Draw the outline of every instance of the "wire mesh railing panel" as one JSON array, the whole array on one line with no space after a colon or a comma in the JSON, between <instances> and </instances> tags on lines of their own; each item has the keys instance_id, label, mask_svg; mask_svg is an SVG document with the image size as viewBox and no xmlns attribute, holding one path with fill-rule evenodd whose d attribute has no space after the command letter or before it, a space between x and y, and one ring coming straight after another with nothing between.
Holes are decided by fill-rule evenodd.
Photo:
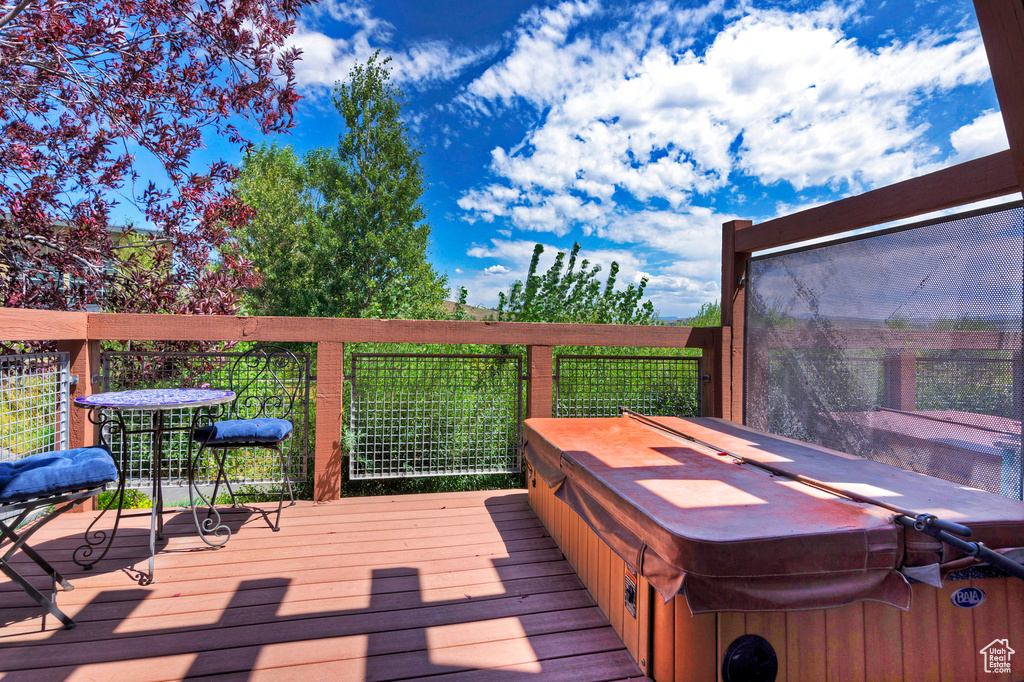
<instances>
[{"instance_id":1,"label":"wire mesh railing panel","mask_svg":"<svg viewBox=\"0 0 1024 682\"><path fill-rule=\"evenodd\" d=\"M747 425L780 435L819 444L917 472L1015 498L1022 499L1022 333L1024 289L1024 205L1017 203L751 259L746 293L744 419Z\"/></svg>"},{"instance_id":2,"label":"wire mesh railing panel","mask_svg":"<svg viewBox=\"0 0 1024 682\"><path fill-rule=\"evenodd\" d=\"M102 354L103 390L112 391L151 388L228 388L230 370L242 352L185 353L181 352L106 352ZM301 365L275 377L265 377L249 388L251 394L265 397L270 408L265 416L285 416L273 413L273 406L283 404L276 398L281 391L297 390L297 400L290 418L294 426L291 438L281 443L286 455L291 455L289 476L294 480L303 480L306 475L309 453L310 407L309 355L297 354ZM193 410L176 409L163 412L165 433L164 438L162 479L169 484L183 484L187 476L189 445L188 434L193 416ZM227 474L230 480L245 483L280 483L281 465L277 453L269 449L240 449L227 450ZM152 484L152 442L149 433L126 434L123 447L128 451L126 480L128 487L144 487ZM153 428L153 412L127 411L122 414L127 431L141 431ZM216 472L212 452L208 450L197 467L196 478L198 483L212 482ZM122 436L113 425L106 437L117 459L121 457ZM232 404L219 407L221 418L234 418Z\"/></svg>"},{"instance_id":3,"label":"wire mesh railing panel","mask_svg":"<svg viewBox=\"0 0 1024 682\"><path fill-rule=\"evenodd\" d=\"M69 358L68 353L37 353L0 356L0 461L15 461L27 456L53 450L67 449L69 440L69 395L70 391Z\"/></svg>"},{"instance_id":4,"label":"wire mesh railing panel","mask_svg":"<svg viewBox=\"0 0 1024 682\"><path fill-rule=\"evenodd\" d=\"M70 370L68 353L35 353L35 354L0 355L0 462L12 462L35 454L69 448L69 420ZM16 516L16 512L0 514L0 520Z\"/></svg>"},{"instance_id":5,"label":"wire mesh railing panel","mask_svg":"<svg viewBox=\"0 0 1024 682\"><path fill-rule=\"evenodd\" d=\"M624 356L560 355L555 358L555 416L560 417L598 417L619 416L623 407L651 416L701 416L701 385L700 358L669 356Z\"/></svg>"},{"instance_id":6,"label":"wire mesh railing panel","mask_svg":"<svg viewBox=\"0 0 1024 682\"><path fill-rule=\"evenodd\" d=\"M349 475L352 480L467 474L511 473L519 472L523 392L522 357L503 355L390 354L353 354L349 381L350 395L350 423L345 442L350 455Z\"/></svg>"},{"instance_id":7,"label":"wire mesh railing panel","mask_svg":"<svg viewBox=\"0 0 1024 682\"><path fill-rule=\"evenodd\" d=\"M1012 417L1014 408L1013 397L1013 363L1010 352L990 351L990 355L1002 355L1006 357L972 357L916 358L916 404L918 410L955 410L1004 417Z\"/></svg>"}]
</instances>

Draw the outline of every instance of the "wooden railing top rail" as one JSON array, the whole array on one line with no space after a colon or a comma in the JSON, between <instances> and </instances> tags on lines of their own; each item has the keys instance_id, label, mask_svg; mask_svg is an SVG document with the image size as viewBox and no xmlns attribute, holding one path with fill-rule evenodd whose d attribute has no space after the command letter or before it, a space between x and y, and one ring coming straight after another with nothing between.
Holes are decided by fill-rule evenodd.
<instances>
[{"instance_id":1,"label":"wooden railing top rail","mask_svg":"<svg viewBox=\"0 0 1024 682\"><path fill-rule=\"evenodd\" d=\"M28 341L78 339L101 340L329 342L355 343L364 342L411 343L622 346L626 347L713 348L715 328L691 328L687 327L418 320L382 320L335 318L248 317L224 316L86 313L72 313L0 308L0 341Z\"/></svg>"},{"instance_id":2,"label":"wooden railing top rail","mask_svg":"<svg viewBox=\"0 0 1024 682\"><path fill-rule=\"evenodd\" d=\"M83 339L87 337L89 312L69 312L6 308L0 308L0 341L15 341L66 340Z\"/></svg>"}]
</instances>

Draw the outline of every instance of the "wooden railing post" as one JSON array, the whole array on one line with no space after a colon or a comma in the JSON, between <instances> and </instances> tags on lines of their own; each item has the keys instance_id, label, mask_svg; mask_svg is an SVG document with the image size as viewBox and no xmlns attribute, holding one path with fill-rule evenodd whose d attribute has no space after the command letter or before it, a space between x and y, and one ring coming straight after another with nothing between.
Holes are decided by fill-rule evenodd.
<instances>
[{"instance_id":1,"label":"wooden railing post","mask_svg":"<svg viewBox=\"0 0 1024 682\"><path fill-rule=\"evenodd\" d=\"M731 327L723 326L718 331L715 338L714 365L712 376L713 392L713 412L710 416L728 419L731 413L731 400L730 396L732 372L731 365Z\"/></svg>"},{"instance_id":2,"label":"wooden railing post","mask_svg":"<svg viewBox=\"0 0 1024 682\"><path fill-rule=\"evenodd\" d=\"M887 352L883 362L883 403L885 407L907 411L916 411L916 370L917 360L915 350L898 350Z\"/></svg>"},{"instance_id":3,"label":"wooden railing post","mask_svg":"<svg viewBox=\"0 0 1024 682\"><path fill-rule=\"evenodd\" d=\"M84 340L58 340L57 351L69 353L69 371L73 383L70 389L68 422L69 426L69 448L74 448L92 446L98 443L97 427L88 420L88 410L77 408L71 403L75 398L93 394L99 387L92 383L93 376L99 377L101 371L100 360L100 342ZM95 497L70 510L75 513L95 509Z\"/></svg>"},{"instance_id":4,"label":"wooden railing post","mask_svg":"<svg viewBox=\"0 0 1024 682\"><path fill-rule=\"evenodd\" d=\"M526 413L528 418L553 416L553 347L528 345L527 349L528 383Z\"/></svg>"},{"instance_id":5,"label":"wooden railing post","mask_svg":"<svg viewBox=\"0 0 1024 682\"><path fill-rule=\"evenodd\" d=\"M746 283L746 263L752 252L736 250L736 231L753 225L749 220L733 220L723 224L721 307L722 326L730 328L731 345L723 347L722 357L720 364L723 377L722 417L743 424L743 358L744 318ZM725 355L730 356L726 362Z\"/></svg>"},{"instance_id":6,"label":"wooden railing post","mask_svg":"<svg viewBox=\"0 0 1024 682\"><path fill-rule=\"evenodd\" d=\"M325 501L340 499L342 475L342 430L344 371L344 344L340 342L320 341L317 345L316 432L314 458L314 500Z\"/></svg>"},{"instance_id":7,"label":"wooden railing post","mask_svg":"<svg viewBox=\"0 0 1024 682\"><path fill-rule=\"evenodd\" d=\"M699 368L698 386L701 393L701 416L713 417L720 416L720 405L717 400L716 393L720 390L720 382L716 382L715 378L719 370L717 357L721 350L721 328L715 328L715 340L712 346L703 348ZM708 380L704 381L706 376Z\"/></svg>"}]
</instances>

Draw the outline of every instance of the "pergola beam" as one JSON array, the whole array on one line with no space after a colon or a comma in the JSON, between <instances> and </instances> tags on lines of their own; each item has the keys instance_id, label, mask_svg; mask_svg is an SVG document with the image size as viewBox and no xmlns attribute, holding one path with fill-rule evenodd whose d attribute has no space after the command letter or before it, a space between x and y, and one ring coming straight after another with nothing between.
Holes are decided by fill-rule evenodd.
<instances>
[{"instance_id":1,"label":"pergola beam","mask_svg":"<svg viewBox=\"0 0 1024 682\"><path fill-rule=\"evenodd\" d=\"M924 175L806 210L736 230L735 245L737 251L753 252L872 226L1014 193L1020 190L1021 186L1010 151L1003 151Z\"/></svg>"},{"instance_id":2,"label":"pergola beam","mask_svg":"<svg viewBox=\"0 0 1024 682\"><path fill-rule=\"evenodd\" d=\"M976 14L987 54L991 72L1009 143L1013 166L1019 187L1024 187L1024 4L1019 0L974 0Z\"/></svg>"}]
</instances>

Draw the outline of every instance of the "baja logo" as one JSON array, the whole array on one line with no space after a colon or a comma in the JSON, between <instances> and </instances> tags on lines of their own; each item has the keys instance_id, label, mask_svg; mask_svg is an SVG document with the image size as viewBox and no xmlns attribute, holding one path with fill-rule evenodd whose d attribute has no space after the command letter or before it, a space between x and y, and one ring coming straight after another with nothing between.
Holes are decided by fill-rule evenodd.
<instances>
[{"instance_id":1,"label":"baja logo","mask_svg":"<svg viewBox=\"0 0 1024 682\"><path fill-rule=\"evenodd\" d=\"M985 599L985 592L979 588L973 587L965 587L955 591L951 596L951 600L954 605L961 608L971 608L976 607L983 603Z\"/></svg>"}]
</instances>

